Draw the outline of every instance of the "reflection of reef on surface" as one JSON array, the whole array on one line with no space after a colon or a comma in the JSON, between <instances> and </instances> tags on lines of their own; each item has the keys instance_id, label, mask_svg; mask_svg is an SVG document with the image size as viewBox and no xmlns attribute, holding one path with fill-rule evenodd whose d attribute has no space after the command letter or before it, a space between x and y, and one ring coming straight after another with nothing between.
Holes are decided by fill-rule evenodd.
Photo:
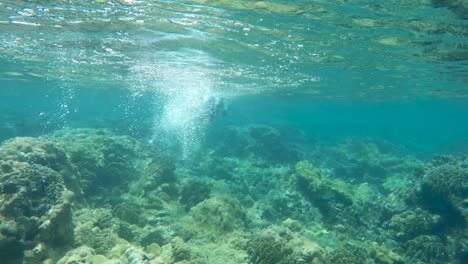
<instances>
[{"instance_id":1,"label":"reflection of reef on surface","mask_svg":"<svg viewBox=\"0 0 468 264\"><path fill-rule=\"evenodd\" d=\"M6 263L105 263L109 264L158 263L248 263L252 264L337 263L464 263L468 256L467 218L468 166L467 157L445 156L435 157L433 161L425 163L386 143L354 139L331 146L306 146L290 140L280 130L263 125L253 125L245 127L231 127L228 132L235 140L213 144L191 160L176 164L169 156L130 137L116 134L104 129L67 129L38 138L16 138L5 141L0 147L0 258Z\"/></svg>"}]
</instances>

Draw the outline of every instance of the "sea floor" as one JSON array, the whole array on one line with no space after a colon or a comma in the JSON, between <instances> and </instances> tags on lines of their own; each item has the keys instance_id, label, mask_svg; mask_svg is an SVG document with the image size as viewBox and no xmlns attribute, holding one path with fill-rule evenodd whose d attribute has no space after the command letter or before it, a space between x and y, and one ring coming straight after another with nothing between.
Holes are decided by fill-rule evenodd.
<instances>
[{"instance_id":1,"label":"sea floor","mask_svg":"<svg viewBox=\"0 0 468 264\"><path fill-rule=\"evenodd\" d=\"M132 263L248 263L253 264L344 263L466 263L468 255L468 233L466 222L468 214L468 156L436 156L431 159L423 160L388 142L361 138L350 138L333 144L316 142L307 147L299 137L287 142L285 132L267 125L229 126L221 138L193 152L189 159L177 160L165 151L125 135L119 135L106 129L64 129L38 137L18 137L5 140L0 147L0 258L3 263Z\"/></svg>"}]
</instances>

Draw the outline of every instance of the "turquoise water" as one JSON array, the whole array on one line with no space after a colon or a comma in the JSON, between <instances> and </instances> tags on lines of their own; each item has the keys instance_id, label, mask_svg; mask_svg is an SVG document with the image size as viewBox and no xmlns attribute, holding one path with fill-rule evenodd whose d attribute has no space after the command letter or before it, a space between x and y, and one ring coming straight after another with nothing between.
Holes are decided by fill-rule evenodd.
<instances>
[{"instance_id":1,"label":"turquoise water","mask_svg":"<svg viewBox=\"0 0 468 264\"><path fill-rule=\"evenodd\" d=\"M185 1L99 0L91 1L1 1L0 6L0 174L0 257L10 263L73 263L73 258L96 263L252 263L256 264L293 263L466 263L468 257L467 216L468 90L468 2L449 0L353 1L263 1L189 0Z\"/></svg>"}]
</instances>

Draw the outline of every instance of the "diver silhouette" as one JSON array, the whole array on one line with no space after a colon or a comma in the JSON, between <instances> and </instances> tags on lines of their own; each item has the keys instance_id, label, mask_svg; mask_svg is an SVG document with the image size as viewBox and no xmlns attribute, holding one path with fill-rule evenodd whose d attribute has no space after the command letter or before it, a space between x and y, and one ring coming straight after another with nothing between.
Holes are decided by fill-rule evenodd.
<instances>
[{"instance_id":1,"label":"diver silhouette","mask_svg":"<svg viewBox=\"0 0 468 264\"><path fill-rule=\"evenodd\" d=\"M219 115L224 116L227 114L227 110L224 102L224 98L216 96L210 96L207 101L207 105L208 109L207 111L209 120L212 121Z\"/></svg>"}]
</instances>

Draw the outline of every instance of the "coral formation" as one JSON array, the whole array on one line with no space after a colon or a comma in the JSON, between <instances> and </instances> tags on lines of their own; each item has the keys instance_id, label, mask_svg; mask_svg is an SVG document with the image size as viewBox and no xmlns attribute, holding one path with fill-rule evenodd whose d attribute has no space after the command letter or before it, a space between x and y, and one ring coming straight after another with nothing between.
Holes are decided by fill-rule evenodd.
<instances>
[{"instance_id":1,"label":"coral formation","mask_svg":"<svg viewBox=\"0 0 468 264\"><path fill-rule=\"evenodd\" d=\"M300 263L299 257L294 255L294 249L288 244L287 240L275 232L271 230L264 230L253 239L250 241L248 250L249 254L249 263L254 264L266 264L270 263L287 264L295 264Z\"/></svg>"},{"instance_id":2,"label":"coral formation","mask_svg":"<svg viewBox=\"0 0 468 264\"><path fill-rule=\"evenodd\" d=\"M203 226L204 229L208 229L216 233L222 233L234 231L242 228L245 224L245 214L240 203L236 200L231 198L226 198L212 197L202 202L195 206L190 210L190 214L198 225Z\"/></svg>"},{"instance_id":3,"label":"coral formation","mask_svg":"<svg viewBox=\"0 0 468 264\"><path fill-rule=\"evenodd\" d=\"M420 208L416 208L411 210L407 210L399 214L393 215L388 224L389 229L393 231L396 238L405 241L413 238L419 235L437 233L442 225L440 215L432 214Z\"/></svg>"},{"instance_id":4,"label":"coral formation","mask_svg":"<svg viewBox=\"0 0 468 264\"><path fill-rule=\"evenodd\" d=\"M49 248L62 247L69 245L73 242L73 234L71 202L74 193L67 189L64 179L68 176L67 172L70 167L65 153L50 142L43 142L30 138L16 138L5 142L0 148L0 161L1 165L0 178L1 189L0 198L1 203L0 210L0 243L1 247L0 252L9 252L8 256L4 256L4 262L10 262L21 261L24 257L28 261L40 261L46 257L45 251Z\"/></svg>"},{"instance_id":5,"label":"coral formation","mask_svg":"<svg viewBox=\"0 0 468 264\"><path fill-rule=\"evenodd\" d=\"M5 141L0 148L0 168L2 172L7 173L15 170L26 165L38 165L52 169L61 175L67 188L78 194L81 192L80 185L80 175L77 171L75 166L71 162L69 156L61 146L55 142L42 138L33 138L25 137L23 138L16 138Z\"/></svg>"},{"instance_id":6,"label":"coral formation","mask_svg":"<svg viewBox=\"0 0 468 264\"><path fill-rule=\"evenodd\" d=\"M464 263L468 256L467 219L467 157L438 156L431 162L423 163L383 143L347 141L323 152L323 148L309 149L308 160L296 162L303 152L286 140L278 130L267 126L251 125L246 127L230 128L237 143L228 148L217 146L185 162L178 162L156 148L149 147L128 136L117 135L105 129L65 129L40 138L17 138L5 141L0 147L0 257L4 263L60 263L143 264L184 263L203 264L228 263L277 264L362 263L398 264L407 263Z\"/></svg>"},{"instance_id":7,"label":"coral formation","mask_svg":"<svg viewBox=\"0 0 468 264\"><path fill-rule=\"evenodd\" d=\"M443 217L445 221L449 221L454 225L461 225L468 219L468 210L466 200L468 197L468 157L441 156L437 156L426 169L421 182L417 188L418 189L415 195L418 203L422 204L426 208L431 211L439 214Z\"/></svg>"},{"instance_id":8,"label":"coral formation","mask_svg":"<svg viewBox=\"0 0 468 264\"><path fill-rule=\"evenodd\" d=\"M422 235L410 240L405 244L406 254L411 262L435 263L436 264L449 262L449 255L447 251L446 247L442 242L440 238L436 236Z\"/></svg>"},{"instance_id":9,"label":"coral formation","mask_svg":"<svg viewBox=\"0 0 468 264\"><path fill-rule=\"evenodd\" d=\"M320 263L324 261L323 256L323 249L316 243L305 237L302 233L302 228L298 227L298 223L291 219L284 221L282 226L273 226L256 233L249 242L247 250L249 254L248 263L256 264L277 263L285 264L306 263Z\"/></svg>"},{"instance_id":10,"label":"coral formation","mask_svg":"<svg viewBox=\"0 0 468 264\"><path fill-rule=\"evenodd\" d=\"M118 222L112 215L109 209L98 208L96 209L82 209L74 213L75 229L75 233L76 239L75 244L89 246L99 254L107 254L113 247L117 245L118 239L117 232L118 226Z\"/></svg>"},{"instance_id":11,"label":"coral formation","mask_svg":"<svg viewBox=\"0 0 468 264\"><path fill-rule=\"evenodd\" d=\"M172 254L172 258L174 262L186 261L190 260L191 256L191 252L189 247L187 245L183 240L182 238L178 237L174 237L171 241Z\"/></svg>"},{"instance_id":12,"label":"coral formation","mask_svg":"<svg viewBox=\"0 0 468 264\"><path fill-rule=\"evenodd\" d=\"M284 163L298 161L301 154L298 147L292 144L288 143L282 133L277 129L270 126L254 124L243 127L230 127L223 131L222 139L218 142L231 142L230 146L227 148L223 145L218 145L217 150L219 155L224 156L247 157L250 155L267 160L271 162Z\"/></svg>"},{"instance_id":13,"label":"coral formation","mask_svg":"<svg viewBox=\"0 0 468 264\"><path fill-rule=\"evenodd\" d=\"M358 182L368 182L379 183L383 181L388 177L396 175L403 179L405 176L412 175L422 166L421 162L415 158L407 155L401 150L388 143L380 141L370 141L353 139L349 139L329 150L325 150L326 154L318 158L334 170L336 176L343 179L353 179Z\"/></svg>"},{"instance_id":14,"label":"coral formation","mask_svg":"<svg viewBox=\"0 0 468 264\"><path fill-rule=\"evenodd\" d=\"M104 189L127 186L130 181L137 173L138 162L147 162L151 161L151 157L150 152L137 141L130 137L117 135L105 129L65 129L53 133L47 136L48 139L55 142L63 147L70 157L70 161L77 167L81 176L80 183L81 187L86 194L99 194Z\"/></svg>"},{"instance_id":15,"label":"coral formation","mask_svg":"<svg viewBox=\"0 0 468 264\"><path fill-rule=\"evenodd\" d=\"M411 202L427 210L433 214L441 224L437 226L437 230L433 232L422 232L418 234L420 236L408 242L410 246L412 255L423 257L433 256L434 260L442 262L450 256L454 259L462 263L468 258L468 249L465 244L468 239L468 227L467 223L468 217L468 156L437 156L426 166L419 182L415 182L414 191L410 197ZM447 248L442 243L440 235L450 237L451 243L458 245L456 246ZM416 250L417 246L421 249ZM431 255L429 251L433 251Z\"/></svg>"},{"instance_id":16,"label":"coral formation","mask_svg":"<svg viewBox=\"0 0 468 264\"><path fill-rule=\"evenodd\" d=\"M185 184L183 186L180 195L180 202L184 205L187 210L208 198L209 198L211 191L210 187L206 182L198 180L190 180Z\"/></svg>"},{"instance_id":17,"label":"coral formation","mask_svg":"<svg viewBox=\"0 0 468 264\"><path fill-rule=\"evenodd\" d=\"M373 198L373 193L366 183L357 186L350 184L338 179L332 179L330 172L316 167L306 161L302 161L296 164L296 173L297 185L304 195L310 199L314 205L318 207L326 218L330 221L339 221L340 212L351 206L360 202L364 202Z\"/></svg>"},{"instance_id":18,"label":"coral formation","mask_svg":"<svg viewBox=\"0 0 468 264\"><path fill-rule=\"evenodd\" d=\"M77 248L66 253L67 254L56 263L59 264L69 264L78 263L89 264L93 264L93 259L94 251L88 247L87 246L84 246Z\"/></svg>"}]
</instances>

